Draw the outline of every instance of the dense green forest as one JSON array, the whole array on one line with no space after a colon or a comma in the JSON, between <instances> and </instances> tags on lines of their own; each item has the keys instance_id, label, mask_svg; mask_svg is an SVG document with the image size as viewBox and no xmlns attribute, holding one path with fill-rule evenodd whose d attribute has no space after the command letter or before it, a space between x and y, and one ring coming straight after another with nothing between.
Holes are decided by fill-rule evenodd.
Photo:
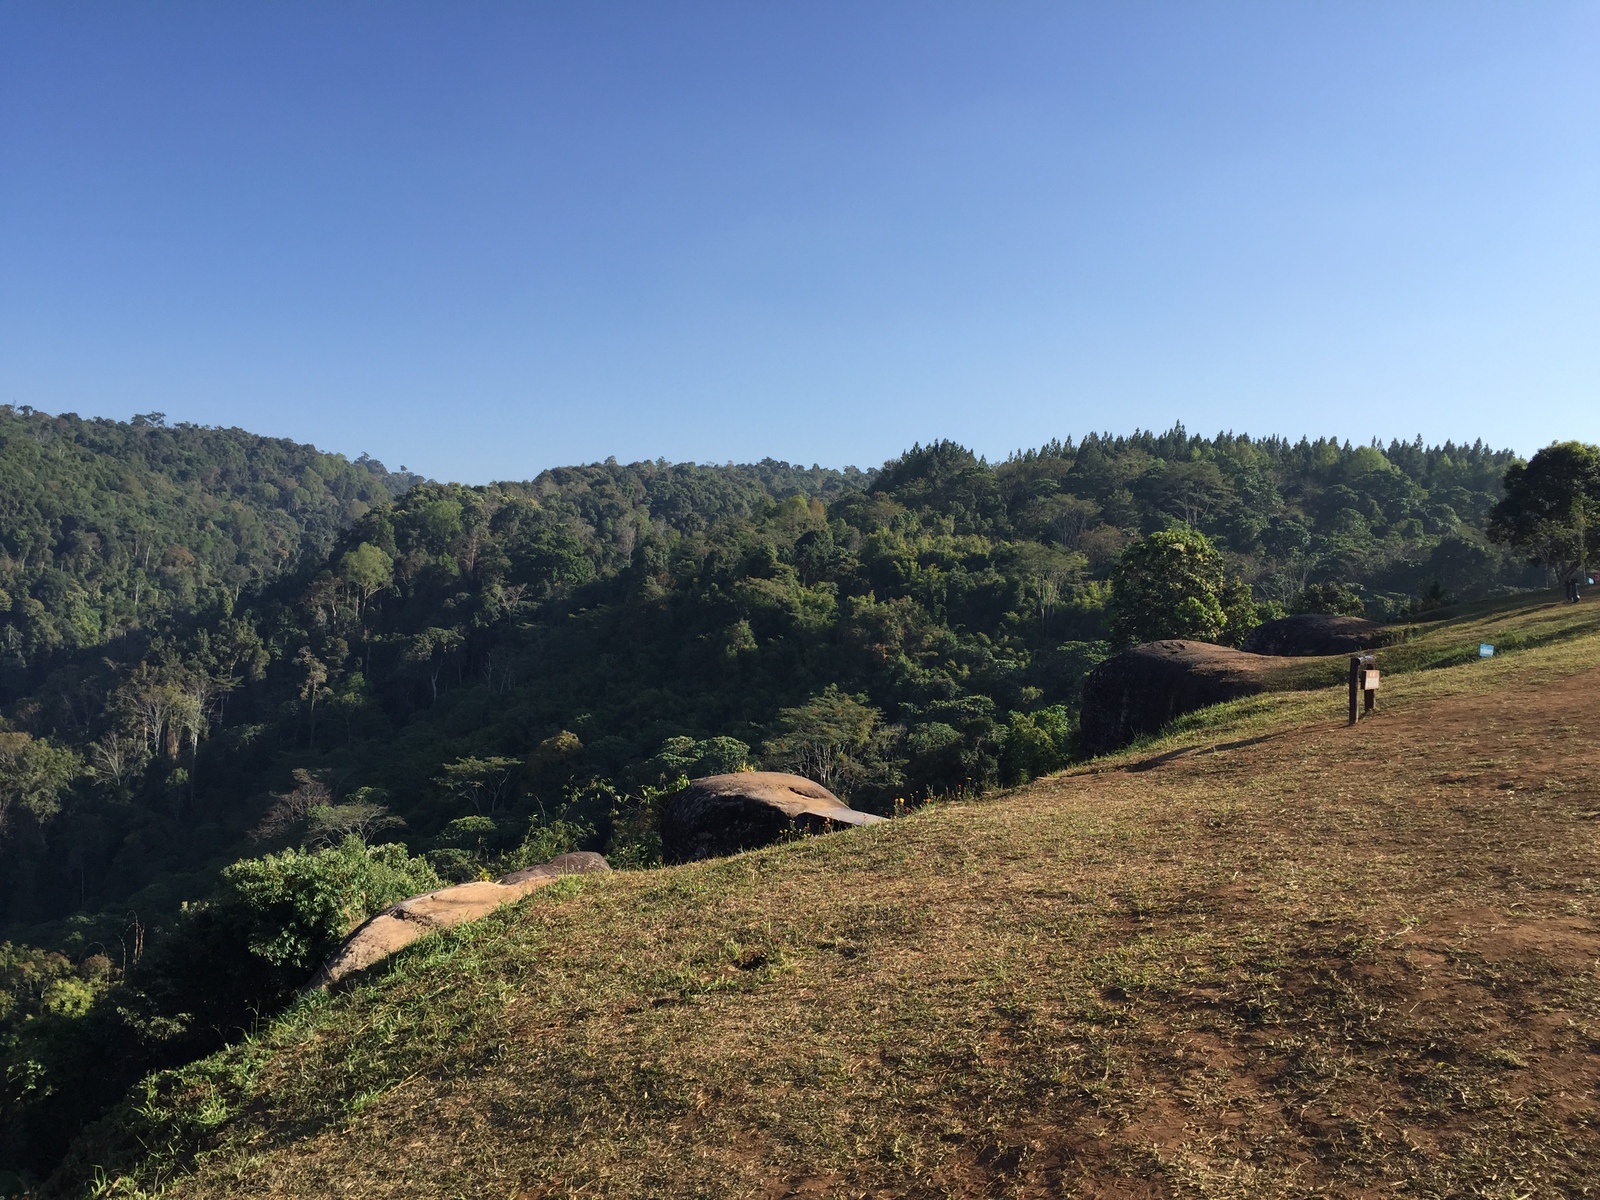
<instances>
[{"instance_id":1,"label":"dense green forest","mask_svg":"<svg viewBox=\"0 0 1600 1200\"><path fill-rule=\"evenodd\" d=\"M292 995L330 939L384 898L583 846L626 866L658 861L653 805L682 778L752 765L802 771L869 810L1018 782L1058 767L1073 754L1073 702L1086 671L1115 648L1108 579L1131 544L1168 527L1202 533L1218 550L1232 590L1215 626L1235 642L1256 621L1288 611L1331 608L1393 618L1446 602L1545 582L1483 532L1514 455L1482 446L1349 443L1171 432L1056 442L991 465L950 441L915 447L876 471L608 462L482 487L434 484L238 432L0 413L0 633L6 656L0 736L0 921L12 941L0 959L0 1029L8 1062L0 1110L9 1168L44 1171L74 1130L147 1069L204 1052Z\"/></svg>"},{"instance_id":2,"label":"dense green forest","mask_svg":"<svg viewBox=\"0 0 1600 1200\"><path fill-rule=\"evenodd\" d=\"M390 472L369 457L353 462L308 446L233 430L184 425L168 428L161 413L144 414L125 423L0 406L0 698L13 701L59 651L96 647L132 629L153 627L227 596L234 599L309 558L320 558L350 521L406 491L420 476Z\"/></svg>"}]
</instances>

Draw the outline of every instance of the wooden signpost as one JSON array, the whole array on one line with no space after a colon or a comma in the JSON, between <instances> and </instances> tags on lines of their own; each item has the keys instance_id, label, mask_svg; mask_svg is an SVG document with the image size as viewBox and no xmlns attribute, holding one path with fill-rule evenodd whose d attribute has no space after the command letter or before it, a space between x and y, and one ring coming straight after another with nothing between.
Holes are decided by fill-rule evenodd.
<instances>
[{"instance_id":1,"label":"wooden signpost","mask_svg":"<svg viewBox=\"0 0 1600 1200\"><path fill-rule=\"evenodd\" d=\"M1356 724L1363 712L1370 713L1375 709L1376 695L1382 679L1374 655L1351 656L1349 671L1349 725Z\"/></svg>"}]
</instances>

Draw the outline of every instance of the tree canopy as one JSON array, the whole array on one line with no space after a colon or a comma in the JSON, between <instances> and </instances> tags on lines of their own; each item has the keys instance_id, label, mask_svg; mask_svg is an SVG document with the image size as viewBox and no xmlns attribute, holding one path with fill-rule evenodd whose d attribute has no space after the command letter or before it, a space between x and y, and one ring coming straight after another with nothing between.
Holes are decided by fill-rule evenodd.
<instances>
[{"instance_id":1,"label":"tree canopy","mask_svg":"<svg viewBox=\"0 0 1600 1200\"><path fill-rule=\"evenodd\" d=\"M1204 534L1186 525L1153 533L1126 549L1113 570L1107 611L1110 633L1121 645L1170 638L1187 638L1216 643L1231 634L1241 634L1255 623L1254 612L1229 614L1230 592L1238 592L1244 585L1228 578L1222 556Z\"/></svg>"},{"instance_id":2,"label":"tree canopy","mask_svg":"<svg viewBox=\"0 0 1600 1200\"><path fill-rule=\"evenodd\" d=\"M1600 558L1600 448L1569 440L1539 450L1528 463L1509 466L1504 479L1505 497L1493 508L1489 525L1490 536L1526 555L1534 562L1549 567L1563 583L1577 576L1584 567Z\"/></svg>"},{"instance_id":3,"label":"tree canopy","mask_svg":"<svg viewBox=\"0 0 1600 1200\"><path fill-rule=\"evenodd\" d=\"M130 631L151 628L236 599L308 559L323 556L349 522L399 496L421 477L392 471L366 455L353 462L306 445L230 429L166 424L161 414L147 414L129 423L47 414L0 404L0 699L13 698L38 681L45 665L65 651L93 648Z\"/></svg>"}]
</instances>

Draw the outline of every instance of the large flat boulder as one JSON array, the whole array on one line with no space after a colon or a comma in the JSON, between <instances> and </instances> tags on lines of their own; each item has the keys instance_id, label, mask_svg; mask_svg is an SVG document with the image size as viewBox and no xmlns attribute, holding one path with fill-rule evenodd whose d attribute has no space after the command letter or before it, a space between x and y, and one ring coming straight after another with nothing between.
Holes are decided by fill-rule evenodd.
<instances>
[{"instance_id":1,"label":"large flat boulder","mask_svg":"<svg viewBox=\"0 0 1600 1200\"><path fill-rule=\"evenodd\" d=\"M1203 642L1167 639L1134 647L1096 665L1084 682L1080 719L1081 738L1091 754L1110 754L1144 735L1153 734L1180 715L1267 689L1266 673L1274 665L1270 658Z\"/></svg>"},{"instance_id":2,"label":"large flat boulder","mask_svg":"<svg viewBox=\"0 0 1600 1200\"><path fill-rule=\"evenodd\" d=\"M550 861L505 875L498 880L472 881L409 898L373 916L355 930L327 961L307 986L306 991L324 989L379 962L433 930L449 928L487 915L497 908L545 886L566 875L610 871L603 856L586 851L560 855Z\"/></svg>"},{"instance_id":3,"label":"large flat boulder","mask_svg":"<svg viewBox=\"0 0 1600 1200\"><path fill-rule=\"evenodd\" d=\"M885 818L851 809L824 787L804 777L776 772L741 772L698 779L665 800L660 818L664 855L669 862L685 862L731 854L768 845L795 831L824 832L837 826L879 823Z\"/></svg>"},{"instance_id":4,"label":"large flat boulder","mask_svg":"<svg viewBox=\"0 0 1600 1200\"><path fill-rule=\"evenodd\" d=\"M1250 631L1242 641L1242 650L1259 655L1306 657L1355 653L1386 645L1393 637L1382 625L1358 617L1320 613L1294 615L1267 622Z\"/></svg>"}]
</instances>

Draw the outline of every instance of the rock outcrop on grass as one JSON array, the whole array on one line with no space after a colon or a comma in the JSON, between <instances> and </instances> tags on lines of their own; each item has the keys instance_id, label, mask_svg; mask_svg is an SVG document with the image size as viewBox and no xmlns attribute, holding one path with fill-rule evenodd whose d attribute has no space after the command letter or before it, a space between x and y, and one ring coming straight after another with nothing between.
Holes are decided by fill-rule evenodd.
<instances>
[{"instance_id":1,"label":"rock outcrop on grass","mask_svg":"<svg viewBox=\"0 0 1600 1200\"><path fill-rule=\"evenodd\" d=\"M1086 748L1095 755L1114 752L1142 735L1153 734L1175 718L1198 709L1266 690L1264 671L1273 664L1268 657L1197 641L1165 640L1131 648L1097 665L1084 682L1080 721L1081 736Z\"/></svg>"},{"instance_id":2,"label":"rock outcrop on grass","mask_svg":"<svg viewBox=\"0 0 1600 1200\"><path fill-rule=\"evenodd\" d=\"M824 832L839 825L862 825L882 822L885 818L851 809L826 788L801 776L774 772L742 772L697 779L664 802L661 815L661 833L666 861L678 863L719 856L768 845L795 831Z\"/></svg>"},{"instance_id":3,"label":"rock outcrop on grass","mask_svg":"<svg viewBox=\"0 0 1600 1200\"><path fill-rule=\"evenodd\" d=\"M1248 633L1242 643L1242 650L1257 655L1307 657L1353 653L1373 649L1391 640L1382 626L1358 617L1319 613L1293 615L1264 623Z\"/></svg>"},{"instance_id":4,"label":"rock outcrop on grass","mask_svg":"<svg viewBox=\"0 0 1600 1200\"><path fill-rule=\"evenodd\" d=\"M498 907L545 886L566 875L610 871L603 856L588 851L560 855L548 862L510 873L497 880L472 881L409 898L370 918L353 932L307 985L307 992L325 988L388 957L433 930L444 929L485 916Z\"/></svg>"}]
</instances>

